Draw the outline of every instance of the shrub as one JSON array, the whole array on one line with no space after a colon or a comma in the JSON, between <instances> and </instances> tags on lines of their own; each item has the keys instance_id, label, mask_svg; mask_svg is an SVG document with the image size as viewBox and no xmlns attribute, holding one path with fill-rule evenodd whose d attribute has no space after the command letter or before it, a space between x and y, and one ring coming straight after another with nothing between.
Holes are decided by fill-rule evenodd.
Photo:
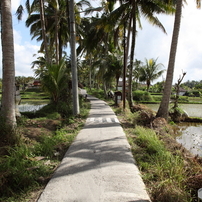
<instances>
[{"instance_id":1,"label":"shrub","mask_svg":"<svg viewBox=\"0 0 202 202\"><path fill-rule=\"evenodd\" d=\"M153 99L150 93L146 91L142 91L138 90L139 91L134 91L133 94L133 100L138 101L153 101Z\"/></svg>"},{"instance_id":2,"label":"shrub","mask_svg":"<svg viewBox=\"0 0 202 202\"><path fill-rule=\"evenodd\" d=\"M97 98L100 99L104 99L105 95L104 92L105 91L101 89L97 89L93 88L89 91L90 93L91 94Z\"/></svg>"},{"instance_id":3,"label":"shrub","mask_svg":"<svg viewBox=\"0 0 202 202\"><path fill-rule=\"evenodd\" d=\"M186 91L185 96L194 97L200 97L201 95L201 91L197 90L193 90L188 92L187 93Z\"/></svg>"}]
</instances>

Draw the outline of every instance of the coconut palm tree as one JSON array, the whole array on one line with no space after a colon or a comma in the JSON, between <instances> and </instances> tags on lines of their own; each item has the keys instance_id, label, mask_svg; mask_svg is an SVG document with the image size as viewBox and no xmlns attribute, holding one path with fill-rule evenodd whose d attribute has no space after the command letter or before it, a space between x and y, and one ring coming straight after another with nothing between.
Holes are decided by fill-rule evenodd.
<instances>
[{"instance_id":1,"label":"coconut palm tree","mask_svg":"<svg viewBox=\"0 0 202 202\"><path fill-rule=\"evenodd\" d=\"M172 39L170 52L169 61L166 78L164 87L164 91L162 99L156 116L159 117L165 118L166 120L168 119L168 115L169 105L172 87L173 77L175 61L176 56L178 39L180 27L181 19L182 8L182 4L183 0L177 0L176 8L174 25Z\"/></svg>"},{"instance_id":2,"label":"coconut palm tree","mask_svg":"<svg viewBox=\"0 0 202 202\"><path fill-rule=\"evenodd\" d=\"M147 87L147 91L149 91L149 88L151 84L151 82L157 79L162 75L165 70L162 70L163 64L159 63L157 63L157 61L158 57L157 59L145 59L145 63L146 63L145 65L139 68L139 74L140 72L139 81L146 81Z\"/></svg>"},{"instance_id":3,"label":"coconut palm tree","mask_svg":"<svg viewBox=\"0 0 202 202\"><path fill-rule=\"evenodd\" d=\"M133 80L135 84L135 89L139 88L138 87L138 85L140 74L140 67L144 66L143 65L143 62L139 60L136 59L134 63L134 66L132 76Z\"/></svg>"},{"instance_id":4,"label":"coconut palm tree","mask_svg":"<svg viewBox=\"0 0 202 202\"><path fill-rule=\"evenodd\" d=\"M7 124L12 128L14 128L16 124L15 109L15 73L14 56L14 52L13 31L12 23L11 4L11 0L3 0L5 1L1 1L1 29L2 49L3 67L3 71L2 90L1 113Z\"/></svg>"},{"instance_id":5,"label":"coconut palm tree","mask_svg":"<svg viewBox=\"0 0 202 202\"><path fill-rule=\"evenodd\" d=\"M79 102L78 91L78 80L77 67L77 63L76 46L76 35L75 22L74 5L74 0L70 0L69 3L69 9L70 27L70 37L71 55L71 60L72 78L72 83L73 101L73 113L74 115L78 115L80 112Z\"/></svg>"},{"instance_id":6,"label":"coconut palm tree","mask_svg":"<svg viewBox=\"0 0 202 202\"><path fill-rule=\"evenodd\" d=\"M62 98L62 93L65 91L63 90L67 91L68 79L70 80L69 76L68 75L67 69L64 58L63 60L61 60L59 64L47 64L46 67L40 75L41 85L42 83L42 88L50 95L51 99L52 102L57 105L60 99L61 96Z\"/></svg>"},{"instance_id":7,"label":"coconut palm tree","mask_svg":"<svg viewBox=\"0 0 202 202\"><path fill-rule=\"evenodd\" d=\"M156 116L159 117L165 118L167 121L168 117L169 105L172 87L173 78L175 61L177 49L178 39L180 29L181 17L182 10L183 0L177 0L176 8L174 25L172 39L170 51L169 61L166 78L165 82L163 95L158 111ZM199 9L200 5L200 0L196 0L197 6Z\"/></svg>"},{"instance_id":8,"label":"coconut palm tree","mask_svg":"<svg viewBox=\"0 0 202 202\"><path fill-rule=\"evenodd\" d=\"M140 27L141 27L140 17L142 16L147 19L150 23L157 26L162 29L165 33L165 29L157 17L156 14L164 13L165 14L169 14L173 13L174 9L173 10L173 5L168 2L171 2L166 0L164 1L150 1L148 0L144 1L136 0L132 1L130 0L126 0L124 1L119 1L121 2L119 7L115 10L111 12L109 18L114 21L114 19L116 19L117 24L122 25L123 28L124 23L127 28L127 33L128 33L127 37L126 48L126 62L128 59L128 53L130 41L132 41L130 49L130 57L129 74L130 76L128 80L129 80L129 87L128 100L130 107L132 104L132 75L134 59L135 44L136 38L136 23L137 21Z\"/></svg>"}]
</instances>

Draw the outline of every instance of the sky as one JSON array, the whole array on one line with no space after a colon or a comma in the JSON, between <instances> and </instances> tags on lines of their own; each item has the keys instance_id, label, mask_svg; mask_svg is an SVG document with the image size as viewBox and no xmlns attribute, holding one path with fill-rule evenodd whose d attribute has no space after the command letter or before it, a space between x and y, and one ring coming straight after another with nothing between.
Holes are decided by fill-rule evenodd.
<instances>
[{"instance_id":1,"label":"sky","mask_svg":"<svg viewBox=\"0 0 202 202\"><path fill-rule=\"evenodd\" d=\"M184 82L188 80L194 80L198 81L202 80L202 24L200 23L202 18L202 10L196 9L195 0L187 0L187 5L184 5L182 13L182 18L175 65L174 79L173 82L177 82L177 79L182 75L182 71L187 73L183 81ZM157 27L152 26L146 21L142 18L141 19L143 30L138 29L138 33L136 41L135 58L144 62L145 59L158 58L157 62L163 64L165 69L167 69L169 57L170 47L174 21L174 16L158 16L160 20L164 26L168 34L165 34ZM15 58L15 64L16 76L34 76L34 72L31 68L31 62L37 59L32 55L36 54L39 49L39 43L37 43L35 39L31 41L31 37L29 33L29 28L25 28L25 15L23 20L19 22L16 18L15 13L16 9L20 4L24 4L25 0L11 0L12 5L13 21L14 38ZM166 78L166 71L163 76L154 82L161 81ZM94 6L99 6L99 0L92 0ZM0 78L2 78L2 65L0 62ZM0 49L0 56L2 59L2 54Z\"/></svg>"}]
</instances>

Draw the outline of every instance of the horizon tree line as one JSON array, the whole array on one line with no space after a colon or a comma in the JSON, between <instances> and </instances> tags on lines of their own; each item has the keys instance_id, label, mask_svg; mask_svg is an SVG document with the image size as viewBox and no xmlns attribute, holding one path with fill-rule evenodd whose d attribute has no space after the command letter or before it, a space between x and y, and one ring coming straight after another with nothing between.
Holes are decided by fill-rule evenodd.
<instances>
[{"instance_id":1,"label":"horizon tree line","mask_svg":"<svg viewBox=\"0 0 202 202\"><path fill-rule=\"evenodd\" d=\"M43 61L36 62L37 66L36 73L42 77L46 76L50 78L50 75L48 71L50 66L54 66L58 71L64 68L66 72L56 78L61 79L62 75L66 76L69 80L73 80L69 65L66 59L67 55L64 53L66 49L70 44L70 15L69 2L73 3L74 7L75 25L76 29L75 38L72 38L77 45L77 58L84 58L88 67L87 71L90 76L89 83L90 87L93 77L101 81L103 89L106 91L110 81L123 77L123 66L127 67L129 86L128 101L131 107L134 104L132 100L132 85L133 77L136 35L137 34L136 27L141 25L141 18L144 17L154 25L158 27L164 32L167 32L158 18L158 14L175 14L175 20L169 62L162 101L156 116L168 119L168 108L171 92L178 37L180 28L181 10L183 4L182 0L173 1L161 0L157 1L123 0L119 1L119 6L115 7L116 0L102 1L101 7L93 8L88 1L80 1L75 4L73 0L39 0L33 0L31 4L29 0L27 0L25 5L28 16L25 26L29 27L32 38L41 41L41 46L39 51L44 54ZM3 63L2 98L2 109L1 107L2 116L6 119L6 123L14 127L16 124L14 100L15 75L13 37L11 7L11 0L1 0L2 51ZM17 12L19 20L22 16L24 7L21 4ZM200 6L200 0L196 0L196 4L199 9ZM87 16L81 17L81 13L88 14ZM83 71L80 68L79 73ZM65 65L62 68L61 64Z\"/></svg>"}]
</instances>

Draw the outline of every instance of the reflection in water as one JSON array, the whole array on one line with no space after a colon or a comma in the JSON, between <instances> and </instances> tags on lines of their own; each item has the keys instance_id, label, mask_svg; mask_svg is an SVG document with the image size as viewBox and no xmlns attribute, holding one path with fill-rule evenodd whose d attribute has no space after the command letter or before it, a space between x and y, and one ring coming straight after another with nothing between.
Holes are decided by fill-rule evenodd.
<instances>
[{"instance_id":1,"label":"reflection in water","mask_svg":"<svg viewBox=\"0 0 202 202\"><path fill-rule=\"evenodd\" d=\"M200 124L186 123L186 126L185 123L180 123L179 125L178 123L179 133L180 136L177 136L176 138L177 142L181 143L185 148L189 150L192 154L197 155L197 154L202 157L202 125Z\"/></svg>"},{"instance_id":2,"label":"reflection in water","mask_svg":"<svg viewBox=\"0 0 202 202\"><path fill-rule=\"evenodd\" d=\"M202 157L202 124L190 123L182 123L178 124L177 130L179 134L180 135L176 138L177 142L181 143L185 148L189 150L192 154L197 155L197 154ZM190 117L198 117L202 118L202 105L200 104L183 104L179 106L186 111ZM145 105L157 112L159 105L157 104L147 104Z\"/></svg>"},{"instance_id":3,"label":"reflection in water","mask_svg":"<svg viewBox=\"0 0 202 202\"><path fill-rule=\"evenodd\" d=\"M36 105L26 104L22 104L24 105L19 105L18 107L20 112L35 112L45 106L47 104Z\"/></svg>"},{"instance_id":4,"label":"reflection in water","mask_svg":"<svg viewBox=\"0 0 202 202\"><path fill-rule=\"evenodd\" d=\"M179 108L180 107L185 111L186 111L189 117L197 117L202 118L202 104L179 104ZM156 112L157 112L158 108L159 108L159 104L144 104L147 106Z\"/></svg>"}]
</instances>

